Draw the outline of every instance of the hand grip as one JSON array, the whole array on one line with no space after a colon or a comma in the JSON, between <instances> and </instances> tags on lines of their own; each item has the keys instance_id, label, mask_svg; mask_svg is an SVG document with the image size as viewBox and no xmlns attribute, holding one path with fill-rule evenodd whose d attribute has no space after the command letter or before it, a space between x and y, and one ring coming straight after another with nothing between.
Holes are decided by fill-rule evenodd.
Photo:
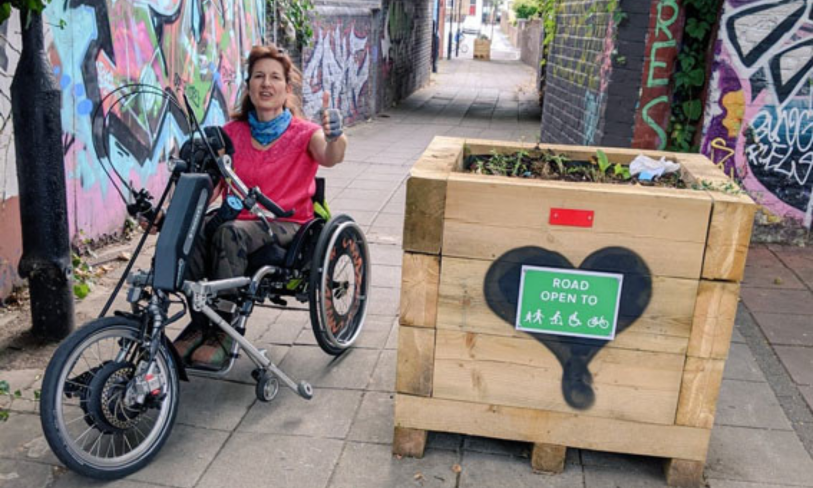
<instances>
[{"instance_id":1,"label":"hand grip","mask_svg":"<svg viewBox=\"0 0 813 488\"><path fill-rule=\"evenodd\" d=\"M276 204L270 199L260 192L256 187L252 190L257 200L261 205L274 214L278 217L288 218L294 215L294 210L285 211Z\"/></svg>"}]
</instances>

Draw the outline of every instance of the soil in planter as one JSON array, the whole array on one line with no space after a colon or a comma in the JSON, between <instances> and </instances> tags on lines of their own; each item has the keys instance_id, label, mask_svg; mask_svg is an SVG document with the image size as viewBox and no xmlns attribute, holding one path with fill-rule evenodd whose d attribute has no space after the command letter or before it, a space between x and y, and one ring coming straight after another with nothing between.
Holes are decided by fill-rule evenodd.
<instances>
[{"instance_id":1,"label":"soil in planter","mask_svg":"<svg viewBox=\"0 0 813 488\"><path fill-rule=\"evenodd\" d=\"M489 155L468 155L463 163L467 172L478 174L577 182L591 182L651 186L666 187L684 189L688 186L678 173L667 174L652 181L640 180L635 176L630 175L628 166L611 162L604 153L600 151L588 161L572 160L566 156L552 151L536 150L532 151L521 151L511 154L501 154L494 151Z\"/></svg>"}]
</instances>

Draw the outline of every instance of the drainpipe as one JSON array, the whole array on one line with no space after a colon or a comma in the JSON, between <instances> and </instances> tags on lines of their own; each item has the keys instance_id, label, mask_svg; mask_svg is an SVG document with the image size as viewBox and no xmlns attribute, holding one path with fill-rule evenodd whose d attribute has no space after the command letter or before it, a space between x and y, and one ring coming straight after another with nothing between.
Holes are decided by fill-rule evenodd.
<instances>
[{"instance_id":1,"label":"drainpipe","mask_svg":"<svg viewBox=\"0 0 813 488\"><path fill-rule=\"evenodd\" d=\"M60 107L61 95L44 49L42 14L31 11L21 11L22 51L11 87L15 145L22 231L23 253L19 266L19 274L28 280L30 290L32 314L32 334L39 339L57 341L67 336L74 328L74 310L72 286L72 272L68 225Z\"/></svg>"}]
</instances>

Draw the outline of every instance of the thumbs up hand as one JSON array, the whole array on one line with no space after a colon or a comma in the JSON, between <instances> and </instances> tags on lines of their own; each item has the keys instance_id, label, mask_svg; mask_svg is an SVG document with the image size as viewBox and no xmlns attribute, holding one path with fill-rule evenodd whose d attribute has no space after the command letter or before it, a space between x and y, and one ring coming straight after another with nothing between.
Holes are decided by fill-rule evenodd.
<instances>
[{"instance_id":1,"label":"thumbs up hand","mask_svg":"<svg viewBox=\"0 0 813 488\"><path fill-rule=\"evenodd\" d=\"M327 142L332 142L338 139L343 134L342 125L342 115L340 111L336 109L330 108L331 97L330 96L330 92L326 91L323 94L321 113L321 122Z\"/></svg>"}]
</instances>

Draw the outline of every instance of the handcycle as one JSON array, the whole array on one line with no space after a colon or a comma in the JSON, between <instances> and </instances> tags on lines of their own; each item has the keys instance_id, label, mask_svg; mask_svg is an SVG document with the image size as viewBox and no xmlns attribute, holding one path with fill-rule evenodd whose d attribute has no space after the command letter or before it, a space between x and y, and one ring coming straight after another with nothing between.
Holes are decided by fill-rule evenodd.
<instances>
[{"instance_id":1,"label":"handcycle","mask_svg":"<svg viewBox=\"0 0 813 488\"><path fill-rule=\"evenodd\" d=\"M180 380L188 380L191 373L218 377L228 373L242 349L254 364L255 394L262 403L272 401L283 384L308 401L314 396L309 383L293 380L245 337L246 325L255 307L266 301L285 307L289 298L308 303L311 323L318 344L327 354L340 355L352 346L362 330L366 314L370 274L369 249L362 229L347 215L330 216L325 211L302 226L284 254L277 248L261 249L252 255L248 276L214 281L184 281L185 263L205 221L206 208L218 178L222 178L231 191L223 205L247 209L267 224L265 210L278 217L291 216L256 188L247 188L234 172L222 131L201 128L184 98L193 135L181 151L181 158L170 160L171 175L157 206L152 206L149 192L131 190L134 200L127 209L149 215L149 225L100 317L79 328L60 345L46 369L40 397L42 429L52 450L67 467L83 475L100 479L117 479L145 467L159 451L171 433L178 410ZM194 369L185 364L166 335L167 326L181 319L191 308L234 339L228 363L220 370ZM149 270L131 270L156 219L157 211L166 200L170 200ZM126 295L131 309L104 317L125 281L130 286ZM172 314L172 305L182 309Z\"/></svg>"}]
</instances>

